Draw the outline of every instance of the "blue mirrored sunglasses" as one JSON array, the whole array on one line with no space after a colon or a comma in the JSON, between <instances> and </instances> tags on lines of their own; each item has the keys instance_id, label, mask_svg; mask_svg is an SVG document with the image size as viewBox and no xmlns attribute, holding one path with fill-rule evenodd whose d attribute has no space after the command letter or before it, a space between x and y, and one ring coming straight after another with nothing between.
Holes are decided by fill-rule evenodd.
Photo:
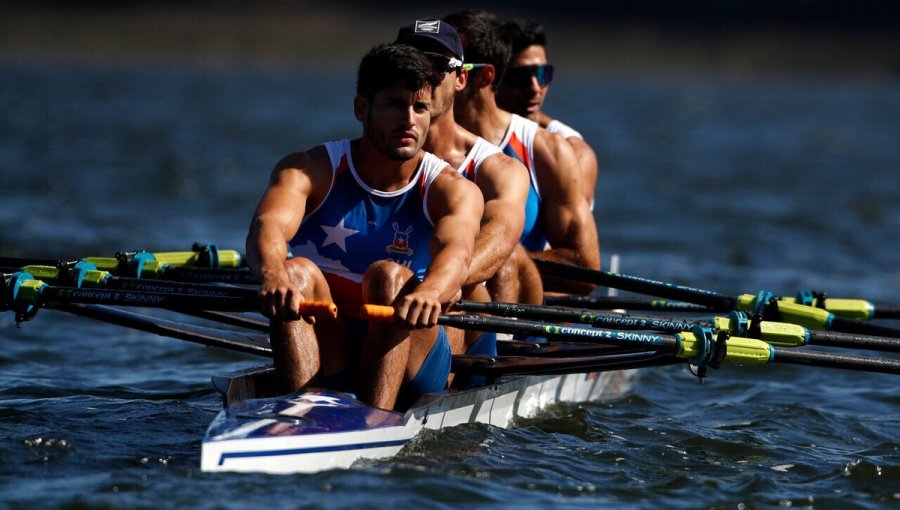
<instances>
[{"instance_id":1,"label":"blue mirrored sunglasses","mask_svg":"<svg viewBox=\"0 0 900 510\"><path fill-rule=\"evenodd\" d=\"M503 81L505 85L517 88L526 88L531 86L531 81L532 77L536 77L538 85L542 87L548 85L552 82L554 74L554 69L553 65L547 64L539 64L541 65L516 66L508 68L504 76Z\"/></svg>"}]
</instances>

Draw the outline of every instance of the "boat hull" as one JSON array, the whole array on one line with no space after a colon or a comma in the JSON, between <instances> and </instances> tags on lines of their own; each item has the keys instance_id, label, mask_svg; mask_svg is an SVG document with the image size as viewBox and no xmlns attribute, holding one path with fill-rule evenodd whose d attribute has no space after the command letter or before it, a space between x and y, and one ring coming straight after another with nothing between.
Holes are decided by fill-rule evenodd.
<instances>
[{"instance_id":1,"label":"boat hull","mask_svg":"<svg viewBox=\"0 0 900 510\"><path fill-rule=\"evenodd\" d=\"M288 395L252 399L253 392L268 386L262 382L271 377L271 371L267 370L232 378L219 378L213 383L225 396L227 407L222 410L210 426L203 440L201 467L203 471L226 471L280 473L308 473L337 468L347 468L360 459L376 459L394 456L423 429L437 429L469 423L481 423L507 428L514 419L532 417L552 403L590 401L617 398L627 391L634 370L551 376L526 376L503 378L490 385L478 388L452 391L439 395L425 395L405 414L373 408L358 401L351 395L327 390L309 390Z\"/></svg>"}]
</instances>

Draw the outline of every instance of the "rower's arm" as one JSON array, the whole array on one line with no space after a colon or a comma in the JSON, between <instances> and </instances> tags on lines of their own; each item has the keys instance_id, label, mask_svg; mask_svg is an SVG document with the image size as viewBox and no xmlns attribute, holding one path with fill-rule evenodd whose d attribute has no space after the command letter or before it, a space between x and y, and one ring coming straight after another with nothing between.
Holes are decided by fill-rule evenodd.
<instances>
[{"instance_id":1,"label":"rower's arm","mask_svg":"<svg viewBox=\"0 0 900 510\"><path fill-rule=\"evenodd\" d=\"M260 295L263 301L263 312L271 316L280 315L285 307L291 308L293 302L299 303L301 297L297 296L285 267L288 241L295 235L300 226L313 189L317 163L310 153L295 153L281 160L272 172L269 184L254 214L246 240L246 253L248 265L261 282Z\"/></svg>"},{"instance_id":2,"label":"rower's arm","mask_svg":"<svg viewBox=\"0 0 900 510\"><path fill-rule=\"evenodd\" d=\"M481 164L476 183L484 196L484 212L481 222L480 232L476 239L475 249L465 285L469 285L486 281L492 277L507 260L521 237L525 219L525 207L529 190L529 173L522 163L499 152L487 159Z\"/></svg>"},{"instance_id":3,"label":"rower's arm","mask_svg":"<svg viewBox=\"0 0 900 510\"><path fill-rule=\"evenodd\" d=\"M411 327L432 326L436 324L439 313L460 298L462 286L467 275L484 206L482 196L478 188L448 166L434 181L429 191L427 208L434 224L430 248L432 258L422 282L407 294L399 297L396 305L398 316Z\"/></svg>"},{"instance_id":4,"label":"rower's arm","mask_svg":"<svg viewBox=\"0 0 900 510\"><path fill-rule=\"evenodd\" d=\"M582 187L586 199L590 207L594 202L595 198L595 192L598 176L598 163L596 155L594 151L584 139L573 136L565 139L573 149L579 164L582 176Z\"/></svg>"},{"instance_id":5,"label":"rower's arm","mask_svg":"<svg viewBox=\"0 0 900 510\"><path fill-rule=\"evenodd\" d=\"M596 225L583 191L583 181L577 159L571 146L562 137L540 129L535 138L534 153L538 182L540 189L543 224L551 249L544 251L531 253L532 257L597 269L600 267L600 253Z\"/></svg>"}]
</instances>

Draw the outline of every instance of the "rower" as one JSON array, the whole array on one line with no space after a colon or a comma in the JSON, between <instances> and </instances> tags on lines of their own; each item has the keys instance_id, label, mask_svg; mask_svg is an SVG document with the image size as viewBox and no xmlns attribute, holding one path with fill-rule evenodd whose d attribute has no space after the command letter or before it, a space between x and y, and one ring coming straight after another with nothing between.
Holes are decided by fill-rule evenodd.
<instances>
[{"instance_id":1,"label":"rower","mask_svg":"<svg viewBox=\"0 0 900 510\"><path fill-rule=\"evenodd\" d=\"M441 81L431 62L419 51L405 45L381 45L368 52L359 66L354 112L364 131L360 138L327 143L285 157L275 166L268 186L255 213L247 239L248 264L261 281L260 294L262 311L271 319L271 341L280 388L288 393L313 385L355 391L363 402L386 410L409 405L418 395L444 391L450 371L450 342L461 342L462 331L437 327L438 315L460 296L470 263L484 205L478 189L442 160L422 149L430 122L433 88ZM367 322L346 317L364 303L395 306L398 321L389 323ZM301 317L299 304L305 300L338 302L341 319ZM288 260L288 244L294 257Z\"/></svg>"},{"instance_id":2,"label":"rower","mask_svg":"<svg viewBox=\"0 0 900 510\"><path fill-rule=\"evenodd\" d=\"M396 42L410 45L423 51L432 61L443 77L441 83L435 87L431 122L424 148L446 161L479 187L486 203L463 295L465 300L488 301L489 297L484 284L504 265L519 242L525 219L524 211L529 190L528 171L521 162L504 154L499 148L455 123L453 107L455 94L466 87L466 74L462 72L464 53L457 31L448 23L434 19L417 20L398 31ZM503 289L521 294L516 289L521 288L525 298L518 301L539 305L543 299L540 276L532 264L527 265L533 271L520 279L504 282ZM479 334L473 331L467 332L465 346L454 346L453 353L496 355L496 333Z\"/></svg>"},{"instance_id":3,"label":"rower","mask_svg":"<svg viewBox=\"0 0 900 510\"><path fill-rule=\"evenodd\" d=\"M501 24L495 15L482 11L464 10L443 18L459 31L467 59L464 70L467 74L466 87L457 93L454 105L455 119L460 125L500 147L505 153L522 161L529 170L530 185L525 224L521 243L529 256L596 269L601 264L595 223L584 194L581 175L576 157L570 145L561 137L540 128L537 123L500 109L496 102L496 89L505 70L510 54L510 47L501 34ZM594 288L591 284L544 278L545 290L587 294Z\"/></svg>"},{"instance_id":4,"label":"rower","mask_svg":"<svg viewBox=\"0 0 900 510\"><path fill-rule=\"evenodd\" d=\"M546 44L546 36L543 26L535 22L517 18L505 22L503 26L504 33L511 44L512 55L500 85L497 90L497 104L503 109L534 121L550 132L559 134L571 145L578 159L582 174L583 190L592 210L598 173L598 165L595 152L578 131L556 119L550 117L541 109L554 76L554 66L548 63Z\"/></svg>"}]
</instances>

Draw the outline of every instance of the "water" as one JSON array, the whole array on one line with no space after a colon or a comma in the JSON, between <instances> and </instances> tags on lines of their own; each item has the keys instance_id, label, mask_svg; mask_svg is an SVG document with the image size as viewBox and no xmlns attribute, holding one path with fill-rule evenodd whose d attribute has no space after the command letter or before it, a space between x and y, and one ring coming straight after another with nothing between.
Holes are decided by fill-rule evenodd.
<instances>
[{"instance_id":1,"label":"water","mask_svg":"<svg viewBox=\"0 0 900 510\"><path fill-rule=\"evenodd\" d=\"M793 366L723 367L700 386L682 366L645 370L627 397L613 402L556 407L510 431L475 425L427 434L395 460L369 463L357 469L296 476L206 474L199 472L200 437L221 405L207 383L213 374L258 363L257 359L97 323L44 310L19 329L8 312L0 318L0 506L10 508L369 508L394 506L532 508L558 507L703 508L880 508L900 505L900 391L893 376ZM546 110L580 129L597 149L602 170L596 208L604 254L620 253L626 273L737 294L765 289L788 293L808 287L885 303L900 303L900 176L900 82L841 78L718 78L714 75L651 80L639 76L586 74L559 76ZM276 160L288 152L360 132L351 112L353 73L294 68L48 65L0 63L0 171L4 185L0 213L0 254L60 257L110 254L123 249L183 250L196 240L241 249L249 218Z\"/></svg>"}]
</instances>

